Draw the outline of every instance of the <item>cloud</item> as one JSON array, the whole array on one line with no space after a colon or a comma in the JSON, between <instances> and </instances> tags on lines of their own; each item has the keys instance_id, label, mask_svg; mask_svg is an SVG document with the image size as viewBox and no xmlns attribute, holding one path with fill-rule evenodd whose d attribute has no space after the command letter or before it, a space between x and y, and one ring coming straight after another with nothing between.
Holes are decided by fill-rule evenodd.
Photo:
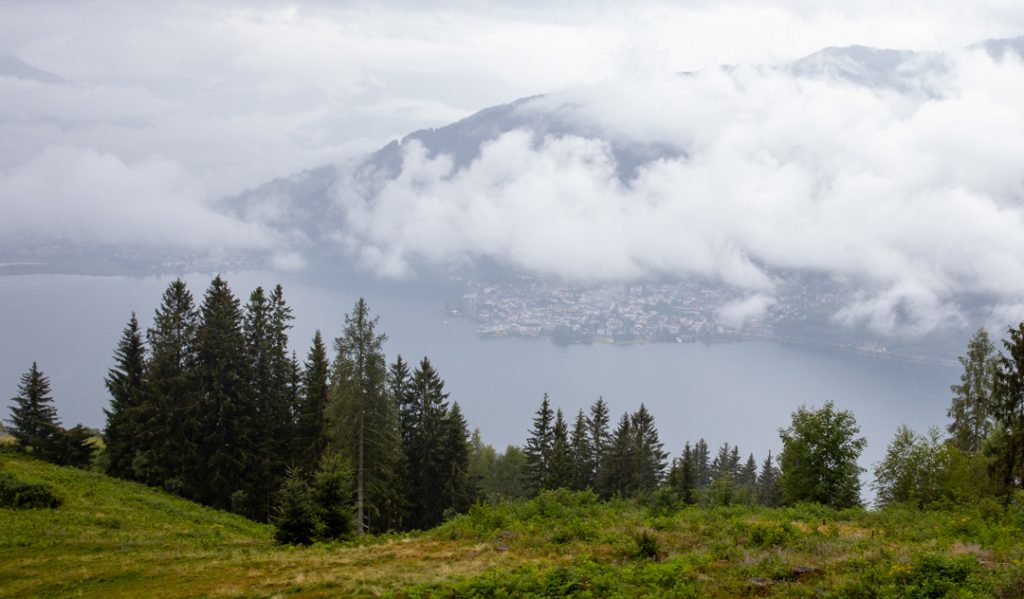
<instances>
[{"instance_id":1,"label":"cloud","mask_svg":"<svg viewBox=\"0 0 1024 599\"><path fill-rule=\"evenodd\" d=\"M591 281L708 276L749 292L748 299L727 308L726 315L744 318L766 308L775 289L774 273L784 270L823 273L862 290L836 316L837 321L892 333L922 334L949 323L963 323L963 302L979 297L991 304L1009 304L1024 292L1024 70L1018 56L996 62L978 51L952 55L939 81L941 96L867 88L830 78L798 78L780 69L746 68L707 71L694 76L626 81L540 99L523 110L559 110L598 136L541 136L529 131L512 131L483 146L478 160L459 170L446 155L430 156L418 143L407 143L399 177L367 192L354 181L342 183L340 201L348 211L346 238L366 266L391 276L405 276L419 263L452 264L486 258L545 275ZM619 177L613 147L617 143L671 145L679 155L647 163L625 182Z\"/></svg>"},{"instance_id":2,"label":"cloud","mask_svg":"<svg viewBox=\"0 0 1024 599\"><path fill-rule=\"evenodd\" d=\"M750 320L757 320L763 317L767 312L768 308L777 301L774 297L764 294L755 294L744 298L726 303L717 311L717 316L720 321L731 326L740 327Z\"/></svg>"},{"instance_id":3,"label":"cloud","mask_svg":"<svg viewBox=\"0 0 1024 599\"><path fill-rule=\"evenodd\" d=\"M74 241L107 244L171 245L198 248L265 248L273 243L273 235L259 226L239 221L216 212L204 203L201 185L178 165L165 159L153 158L133 163L125 163L113 155L71 146L50 147L34 160L0 173L0 196L5 216L0 222L0 233L7 237L18 235L67 238Z\"/></svg>"}]
</instances>

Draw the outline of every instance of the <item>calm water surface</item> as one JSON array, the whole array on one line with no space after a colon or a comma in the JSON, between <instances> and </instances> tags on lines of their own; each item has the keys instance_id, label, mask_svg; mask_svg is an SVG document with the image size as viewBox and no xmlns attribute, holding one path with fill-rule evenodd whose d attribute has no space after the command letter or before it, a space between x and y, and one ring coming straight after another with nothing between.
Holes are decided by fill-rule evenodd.
<instances>
[{"instance_id":1,"label":"calm water surface","mask_svg":"<svg viewBox=\"0 0 1024 599\"><path fill-rule=\"evenodd\" d=\"M499 448L523 442L544 391L570 418L601 395L612 406L613 424L624 410L635 410L643 401L654 415L667 450L677 456L684 442L704 437L713 448L724 442L738 443L743 455L753 451L760 462L767 451L779 452L778 428L787 426L791 412L802 404L817 406L829 400L854 413L869 444L861 463L868 468L884 454L884 448L901 422L919 430L944 424L950 385L959 379L956 367L906 363L835 351L762 342L722 344L655 344L635 346L557 346L544 339L483 339L476 336L474 324L446 316L443 292L410 294L398 286L326 284L301 275L244 271L225 276L235 293L244 299L255 286L282 283L296 317L291 337L293 348L303 360L315 328L329 340L340 333L344 316L362 294L389 337L386 347L389 363L399 352L412 363L427 354L444 379L452 400L460 403L471 426L480 428L485 441ZM81 422L101 428L107 400L102 378L112 363L111 354L133 309L146 327L171 277L99 277L66 275L0 276L0 398L14 396L20 376L34 360L51 379L54 398L65 425ZM198 302L210 280L209 274L184 276Z\"/></svg>"}]
</instances>

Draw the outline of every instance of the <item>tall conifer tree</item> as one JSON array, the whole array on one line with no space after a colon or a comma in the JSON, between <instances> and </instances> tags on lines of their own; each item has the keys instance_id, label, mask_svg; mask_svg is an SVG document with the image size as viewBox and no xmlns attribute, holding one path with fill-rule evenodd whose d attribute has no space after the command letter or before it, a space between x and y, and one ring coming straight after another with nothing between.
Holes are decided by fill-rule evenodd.
<instances>
[{"instance_id":1,"label":"tall conifer tree","mask_svg":"<svg viewBox=\"0 0 1024 599\"><path fill-rule=\"evenodd\" d=\"M243 315L240 303L223 279L218 274L207 289L201 309L201 320L196 333L196 371L200 391L193 422L197 452L186 466L185 484L200 502L222 509L230 509L260 518L267 518L261 503L255 497L253 476L263 472L251 469L258 454L255 436L261 431L254 425L254 416L259 415L259 407L252 391L252 373L245 336L242 329Z\"/></svg>"},{"instance_id":2,"label":"tall conifer tree","mask_svg":"<svg viewBox=\"0 0 1024 599\"><path fill-rule=\"evenodd\" d=\"M653 492L660 484L663 478L666 465L667 454L663 449L654 421L653 416L646 408L642 402L640 408L631 416L634 440L635 452L633 463L636 494L647 494Z\"/></svg>"},{"instance_id":3,"label":"tall conifer tree","mask_svg":"<svg viewBox=\"0 0 1024 599\"><path fill-rule=\"evenodd\" d=\"M329 416L330 426L330 444L342 451L352 461L355 484L356 531L360 533L384 531L396 521L399 504L395 485L400 463L400 438L396 406L387 393L387 367L383 351L386 335L376 333L378 319L370 316L369 309L364 299L360 298L356 303L351 314L346 315L343 334L335 340L336 355L332 369Z\"/></svg>"},{"instance_id":4,"label":"tall conifer tree","mask_svg":"<svg viewBox=\"0 0 1024 599\"><path fill-rule=\"evenodd\" d=\"M524 452L526 457L526 474L530 491L535 493L545 488L548 479L552 449L554 442L553 423L554 415L551 409L548 394L544 393L541 406L535 414L533 421L533 426L529 434Z\"/></svg>"},{"instance_id":5,"label":"tall conifer tree","mask_svg":"<svg viewBox=\"0 0 1024 599\"><path fill-rule=\"evenodd\" d=\"M592 447L589 433L590 429L589 423L582 409L577 414L571 434L570 443L570 450L573 466L572 489L577 490L583 490L593 486L594 460L594 452Z\"/></svg>"},{"instance_id":6,"label":"tall conifer tree","mask_svg":"<svg viewBox=\"0 0 1024 599\"><path fill-rule=\"evenodd\" d=\"M606 402L600 396L590 408L588 421L589 427L589 437L592 454L592 468L590 480L593 486L597 488L597 475L601 467L601 463L606 453L609 440L609 433L610 417Z\"/></svg>"},{"instance_id":7,"label":"tall conifer tree","mask_svg":"<svg viewBox=\"0 0 1024 599\"><path fill-rule=\"evenodd\" d=\"M948 427L952 443L961 451L967 453L975 453L981 450L982 444L992 430L993 421L992 412L992 397L996 366L996 351L985 328L980 328L969 342L967 355L959 358L963 371L960 384L950 386L954 396L947 414L953 420Z\"/></svg>"},{"instance_id":8,"label":"tall conifer tree","mask_svg":"<svg viewBox=\"0 0 1024 599\"><path fill-rule=\"evenodd\" d=\"M295 454L298 459L298 464L305 472L312 472L317 466L327 446L327 432L325 412L329 394L329 382L328 378L330 366L321 334L318 329L314 335L302 374L301 403L297 416L296 447Z\"/></svg>"},{"instance_id":9,"label":"tall conifer tree","mask_svg":"<svg viewBox=\"0 0 1024 599\"><path fill-rule=\"evenodd\" d=\"M544 489L572 488L574 479L574 466L572 456L567 423L565 421L562 411L558 408L552 430L552 437L551 456L548 466Z\"/></svg>"},{"instance_id":10,"label":"tall conifer tree","mask_svg":"<svg viewBox=\"0 0 1024 599\"><path fill-rule=\"evenodd\" d=\"M61 434L56 408L53 404L49 379L38 368L34 361L29 370L21 376L17 397L10 399L15 405L10 408L11 416L9 421L11 434L15 437L17 446L45 460L54 461L57 456Z\"/></svg>"},{"instance_id":11,"label":"tall conifer tree","mask_svg":"<svg viewBox=\"0 0 1024 599\"><path fill-rule=\"evenodd\" d=\"M142 414L145 401L145 348L136 316L133 312L114 353L115 365L109 370L105 381L110 397L110 408L104 410L106 417L104 436L107 460L106 473L120 478L135 479L133 464L136 454L146 449L139 444L145 436Z\"/></svg>"},{"instance_id":12,"label":"tall conifer tree","mask_svg":"<svg viewBox=\"0 0 1024 599\"><path fill-rule=\"evenodd\" d=\"M195 460L195 407L198 400L198 380L196 376L196 333L198 322L198 314L191 294L182 280L178 279L169 284L155 313L152 327L146 331L150 357L147 367L147 379L145 399L141 407L141 436L132 466L136 480L190 496L189 490L184 488L185 462Z\"/></svg>"}]
</instances>

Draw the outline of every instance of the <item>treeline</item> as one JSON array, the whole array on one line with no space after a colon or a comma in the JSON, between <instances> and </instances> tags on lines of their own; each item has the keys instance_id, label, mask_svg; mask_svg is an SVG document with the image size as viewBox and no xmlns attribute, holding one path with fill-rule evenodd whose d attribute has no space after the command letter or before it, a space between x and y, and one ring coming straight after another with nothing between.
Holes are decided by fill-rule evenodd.
<instances>
[{"instance_id":1,"label":"treeline","mask_svg":"<svg viewBox=\"0 0 1024 599\"><path fill-rule=\"evenodd\" d=\"M611 429L608 406L602 398L574 417L571 427L560 409L553 409L546 393L536 414L524 449L512 445L501 455L474 435L471 445L470 474L478 483L482 497L492 501L530 497L545 489L593 490L601 499L647 497L656 492L664 499L684 505L725 505L740 504L774 506L801 501L814 501L840 507L860 504L860 468L856 463L866 442L860 436L852 413L836 410L831 402L818 409L801 408L794 413L791 427L780 431L784 449L778 458L769 453L759 463L751 452L744 460L738 446L725 442L713 453L704 438L684 445L678 458L669 460L650 412L642 404L636 412L623 414Z\"/></svg>"},{"instance_id":2,"label":"treeline","mask_svg":"<svg viewBox=\"0 0 1024 599\"><path fill-rule=\"evenodd\" d=\"M603 398L570 419L544 395L523 447L511 446L500 454L469 429L457 403L449 402L442 378L426 356L415 367L399 356L388 364L382 347L386 339L362 298L346 316L331 356L318 330L302 363L288 345L292 314L279 284L269 294L257 287L243 305L220 276L214 278L198 306L181 279L167 286L149 329L143 331L133 313L124 329L105 380L110 396L102 454L94 460L109 474L163 488L201 503L277 523L281 541L302 542L341 537L352 533L429 528L478 502L524 498L548 489L592 490L604 499L658 496L680 504L777 506L806 500L843 508L861 504L859 459L866 444L852 414L827 402L820 408L799 407L788 427L780 430L781 452L758 460L728 442L713 450L703 438L683 446L677 458L669 460L651 414L644 405L613 422ZM879 504L908 503L921 507L1007 498L1024 485L1024 322L1003 341L1004 353L998 353L983 328L971 340L949 411L948 437L936 428L922 436L902 426L873 474ZM9 422L19 447L53 462L83 466L91 460L93 449L87 429L60 427L46 378L34 363L22 379Z\"/></svg>"},{"instance_id":3,"label":"treeline","mask_svg":"<svg viewBox=\"0 0 1024 599\"><path fill-rule=\"evenodd\" d=\"M998 351L984 328L979 329L969 342L966 354L959 359L963 368L960 383L952 386L953 398L947 414L950 420L945 433L936 427L921 435L902 425L887 449L885 457L875 468L875 486L880 504L906 503L921 507L952 505L997 499L1007 501L1024 486L1024 321L1017 327L1008 329L1007 338L1002 341L1003 352Z\"/></svg>"},{"instance_id":4,"label":"treeline","mask_svg":"<svg viewBox=\"0 0 1024 599\"><path fill-rule=\"evenodd\" d=\"M212 280L199 306L182 280L173 281L166 289L149 329L143 332L135 315L131 316L114 351L114 364L104 380L111 396L104 433L105 450L96 460L108 474L162 488L201 503L268 521L307 491L315 505L318 531L333 537L351 530L367 532L431 527L448 513L466 510L478 498L468 476L469 433L458 404L449 404L442 380L426 356L414 368L399 357L389 366L382 351L385 338L362 298L344 320L343 332L334 341L332 358L318 330L302 364L288 346L292 315L280 284L268 293L257 287L243 305L220 276ZM59 463L55 412L46 379L34 365L23 380L10 423L20 448Z\"/></svg>"}]
</instances>

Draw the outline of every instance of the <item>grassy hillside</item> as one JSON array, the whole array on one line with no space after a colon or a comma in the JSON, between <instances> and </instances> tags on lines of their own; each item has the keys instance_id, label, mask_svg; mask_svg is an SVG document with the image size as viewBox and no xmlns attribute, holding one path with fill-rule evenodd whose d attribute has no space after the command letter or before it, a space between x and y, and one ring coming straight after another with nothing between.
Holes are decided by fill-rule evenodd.
<instances>
[{"instance_id":1,"label":"grassy hillside","mask_svg":"<svg viewBox=\"0 0 1024 599\"><path fill-rule=\"evenodd\" d=\"M679 509L665 500L645 507L632 502L597 503L592 495L557 492L510 506L480 507L427 533L386 537L356 544L291 548L274 546L270 527L200 506L138 485L0 452L0 468L25 482L48 482L65 503L56 510L17 511L0 508L0 596L9 597L386 596L415 597L593 596L710 597L759 596L794 597L1024 597L1024 509L998 507L944 512L832 510L812 506L774 510L747 508Z\"/></svg>"}]
</instances>

